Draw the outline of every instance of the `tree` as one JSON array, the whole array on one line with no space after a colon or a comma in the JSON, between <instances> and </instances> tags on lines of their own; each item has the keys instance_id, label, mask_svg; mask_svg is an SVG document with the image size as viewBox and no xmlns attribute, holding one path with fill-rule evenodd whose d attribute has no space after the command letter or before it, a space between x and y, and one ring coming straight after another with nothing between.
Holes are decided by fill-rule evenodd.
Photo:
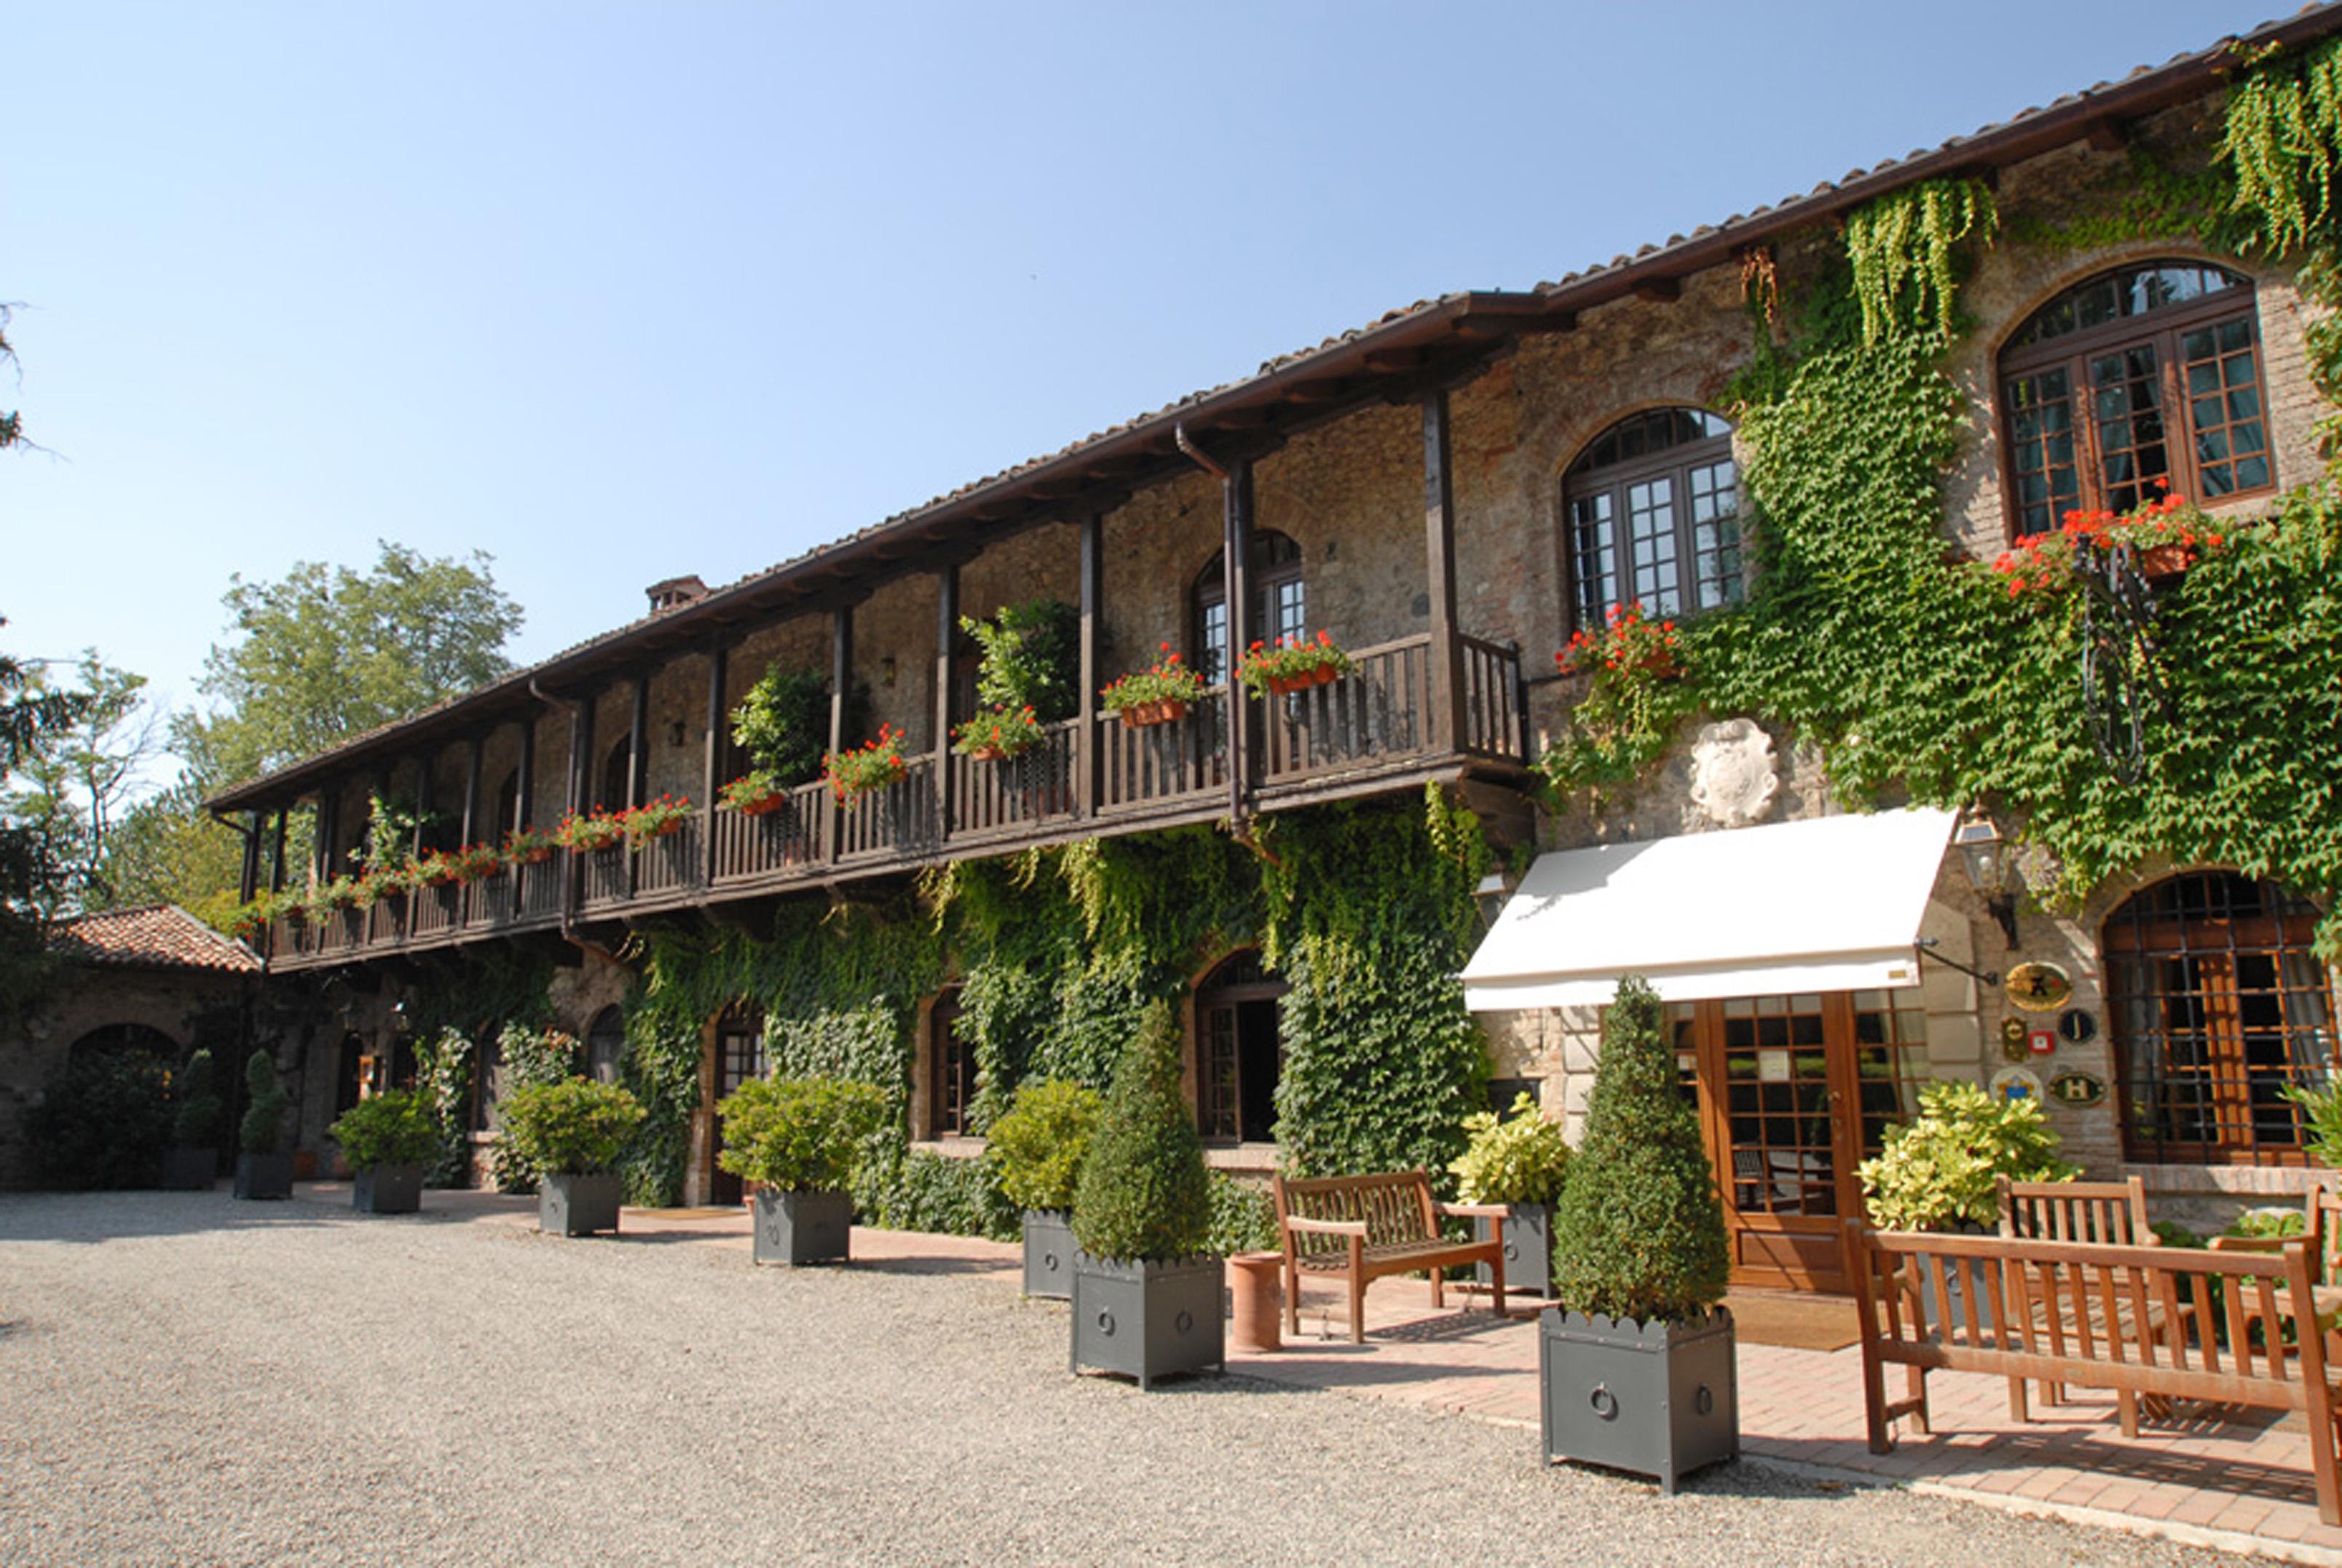
<instances>
[{"instance_id":1,"label":"tree","mask_svg":"<svg viewBox=\"0 0 2342 1568\"><path fill-rule=\"evenodd\" d=\"M0 799L0 1024L15 1020L45 981L49 966L45 945L45 923L65 879L50 850L48 837L36 825L19 820ZM19 766L80 721L86 704L85 694L45 688L21 661L0 653L0 786L5 786Z\"/></svg>"},{"instance_id":2,"label":"tree","mask_svg":"<svg viewBox=\"0 0 2342 1568\"><path fill-rule=\"evenodd\" d=\"M46 730L18 754L12 789L0 791L0 815L39 838L54 873L44 910L51 915L114 902L104 872L112 834L161 749L161 721L142 697L145 677L108 665L91 648L78 660L71 720ZM37 674L29 678L27 691L50 691L49 682Z\"/></svg>"},{"instance_id":3,"label":"tree","mask_svg":"<svg viewBox=\"0 0 2342 1568\"><path fill-rule=\"evenodd\" d=\"M495 585L489 555L435 559L385 540L374 568L365 573L316 562L297 563L280 582L248 582L235 576L223 601L230 614L233 637L210 651L197 689L218 704L212 713L183 714L173 726L174 746L187 762L190 779L206 793L277 768L362 732L403 719L508 672L504 645L524 623L522 610Z\"/></svg>"}]
</instances>

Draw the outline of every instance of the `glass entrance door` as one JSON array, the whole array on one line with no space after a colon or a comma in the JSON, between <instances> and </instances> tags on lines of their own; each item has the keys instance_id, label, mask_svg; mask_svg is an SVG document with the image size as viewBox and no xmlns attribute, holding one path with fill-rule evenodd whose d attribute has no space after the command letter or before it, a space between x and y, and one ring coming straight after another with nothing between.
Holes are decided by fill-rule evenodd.
<instances>
[{"instance_id":1,"label":"glass entrance door","mask_svg":"<svg viewBox=\"0 0 2342 1568\"><path fill-rule=\"evenodd\" d=\"M1878 1151L1884 1127L1915 1114L1917 1084L1926 1077L1925 1020L1915 992L1804 994L1675 1004L1670 1010L1677 1050L1700 1108L1710 1159L1717 1176L1732 1244L1734 1283L1751 1286L1842 1292L1848 1288L1841 1258L1841 1218L1861 1212L1856 1166Z\"/></svg>"},{"instance_id":2,"label":"glass entrance door","mask_svg":"<svg viewBox=\"0 0 2342 1568\"><path fill-rule=\"evenodd\" d=\"M716 1100L718 1104L741 1085L766 1074L765 1043L760 1024L727 1020L718 1029L716 1044L715 1076ZM722 1149L722 1117L715 1117L708 1143L712 1172L709 1190L712 1203L718 1205L736 1204L744 1201L743 1180L715 1163Z\"/></svg>"}]
</instances>

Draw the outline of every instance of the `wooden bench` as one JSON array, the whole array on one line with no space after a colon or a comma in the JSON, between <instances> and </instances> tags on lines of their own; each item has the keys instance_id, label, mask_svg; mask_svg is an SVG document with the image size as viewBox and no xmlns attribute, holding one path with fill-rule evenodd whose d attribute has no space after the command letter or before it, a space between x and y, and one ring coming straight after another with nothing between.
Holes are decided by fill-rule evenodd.
<instances>
[{"instance_id":1,"label":"wooden bench","mask_svg":"<svg viewBox=\"0 0 2342 1568\"><path fill-rule=\"evenodd\" d=\"M1873 1230L1851 1219L1847 1223L1847 1259L1856 1290L1869 1448L1890 1452L1892 1422L1907 1417L1921 1433L1929 1431L1926 1376L1934 1369L1979 1373L2012 1380L2012 1415L2023 1419L2021 1381L2103 1388L2125 1393L2122 1433L2137 1435L2137 1396L2148 1394L2305 1413L2320 1519L2342 1525L2342 1463L2337 1463L2335 1390L2321 1334L2305 1334L2294 1348L2256 1343L2247 1307L2266 1324L2284 1314L2312 1321L2315 1259L2323 1248L2322 1233L2290 1239L2275 1253ZM1889 1403L1884 1373L1888 1363L1907 1368L1906 1398Z\"/></svg>"},{"instance_id":2,"label":"wooden bench","mask_svg":"<svg viewBox=\"0 0 2342 1568\"><path fill-rule=\"evenodd\" d=\"M2017 1182L2004 1174L1996 1178L2000 1235L2016 1239L2092 1243L2117 1245L2160 1245L2150 1223L2143 1179L2136 1174L2121 1182ZM2027 1418L2023 1379L2010 1379L2011 1415L2020 1420ZM2137 1394L2120 1390L2117 1398L2128 1432L2136 1423ZM2063 1402L2063 1388L2047 1382L2040 1386L2043 1403L2054 1406ZM2037 1313L2046 1330L2046 1314Z\"/></svg>"},{"instance_id":3,"label":"wooden bench","mask_svg":"<svg viewBox=\"0 0 2342 1568\"><path fill-rule=\"evenodd\" d=\"M1445 1308L1443 1270L1449 1265L1486 1263L1491 1266L1494 1313L1503 1315L1505 1289L1502 1228L1506 1210L1502 1205L1447 1203L1435 1200L1426 1172L1417 1169L1406 1172L1316 1179L1273 1178L1272 1187L1281 1241L1288 1333L1299 1334L1299 1280L1302 1272L1343 1273L1349 1288L1351 1342L1364 1343L1364 1296L1368 1282L1385 1275L1429 1271L1434 1306ZM1455 1241L1441 1234L1440 1220L1450 1215L1487 1220L1490 1233L1486 1240Z\"/></svg>"}]
</instances>

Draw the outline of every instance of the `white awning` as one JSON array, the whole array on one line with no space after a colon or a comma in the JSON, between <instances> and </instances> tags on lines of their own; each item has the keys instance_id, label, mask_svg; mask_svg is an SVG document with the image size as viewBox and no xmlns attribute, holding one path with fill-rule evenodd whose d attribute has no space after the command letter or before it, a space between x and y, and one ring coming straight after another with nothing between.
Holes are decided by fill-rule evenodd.
<instances>
[{"instance_id":1,"label":"white awning","mask_svg":"<svg viewBox=\"0 0 2342 1568\"><path fill-rule=\"evenodd\" d=\"M1473 1011L1599 1005L1610 1001L1622 974L1641 973L1667 1001L1904 987L1920 983L1915 940L1956 818L1950 811L1909 809L1704 833L1550 854L1538 857L1463 973L1467 1005Z\"/></svg>"}]
</instances>

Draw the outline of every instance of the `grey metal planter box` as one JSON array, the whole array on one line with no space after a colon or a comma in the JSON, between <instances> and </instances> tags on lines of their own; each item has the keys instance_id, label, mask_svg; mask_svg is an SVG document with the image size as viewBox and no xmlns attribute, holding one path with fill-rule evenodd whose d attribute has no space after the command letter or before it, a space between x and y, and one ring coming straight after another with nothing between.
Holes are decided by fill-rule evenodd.
<instances>
[{"instance_id":1,"label":"grey metal planter box","mask_svg":"<svg viewBox=\"0 0 2342 1568\"><path fill-rule=\"evenodd\" d=\"M757 1263L776 1263L790 1266L846 1261L849 1254L852 1212L852 1196L841 1191L758 1191L754 1201L753 1261Z\"/></svg>"},{"instance_id":2,"label":"grey metal planter box","mask_svg":"<svg viewBox=\"0 0 2342 1568\"><path fill-rule=\"evenodd\" d=\"M1551 1205L1541 1203L1509 1204L1503 1226L1505 1281L1508 1295L1516 1292L1551 1296ZM1476 1263L1476 1279L1483 1285L1493 1284L1493 1271L1487 1263ZM1487 1239L1488 1221L1474 1220L1476 1238Z\"/></svg>"},{"instance_id":3,"label":"grey metal planter box","mask_svg":"<svg viewBox=\"0 0 2342 1568\"><path fill-rule=\"evenodd\" d=\"M165 1149L163 1159L162 1184L165 1189L175 1191L209 1191L217 1179L218 1154L216 1149L175 1146Z\"/></svg>"},{"instance_id":4,"label":"grey metal planter box","mask_svg":"<svg viewBox=\"0 0 2342 1568\"><path fill-rule=\"evenodd\" d=\"M1718 1308L1699 1320L1643 1323L1549 1308L1540 1317L1540 1396L1542 1448L1547 1461L1575 1460L1655 1476L1671 1496L1682 1477L1708 1464L1739 1456L1734 1325L1728 1309Z\"/></svg>"},{"instance_id":5,"label":"grey metal planter box","mask_svg":"<svg viewBox=\"0 0 2342 1568\"><path fill-rule=\"evenodd\" d=\"M288 1200L292 1193L294 1157L290 1152L269 1154L242 1153L238 1157L233 1193L239 1199Z\"/></svg>"},{"instance_id":6,"label":"grey metal planter box","mask_svg":"<svg viewBox=\"0 0 2342 1568\"><path fill-rule=\"evenodd\" d=\"M419 1164L368 1166L357 1171L353 1188L353 1206L356 1211L379 1214L419 1213L425 1167Z\"/></svg>"},{"instance_id":7,"label":"grey metal planter box","mask_svg":"<svg viewBox=\"0 0 2342 1568\"><path fill-rule=\"evenodd\" d=\"M1068 1212L1060 1210L1028 1210L1023 1212L1023 1292L1027 1297L1067 1301L1072 1295L1072 1265L1077 1248L1071 1231Z\"/></svg>"},{"instance_id":8,"label":"grey metal planter box","mask_svg":"<svg viewBox=\"0 0 2342 1568\"><path fill-rule=\"evenodd\" d=\"M599 1232L616 1232L619 1228L619 1213L623 1193L623 1180L616 1172L584 1174L547 1174L540 1178L540 1232L579 1237Z\"/></svg>"},{"instance_id":9,"label":"grey metal planter box","mask_svg":"<svg viewBox=\"0 0 2342 1568\"><path fill-rule=\"evenodd\" d=\"M1225 1366L1225 1302L1222 1259L1211 1257L1129 1263L1094 1259L1077 1251L1073 1259L1071 1368L1077 1372L1085 1366L1136 1377L1142 1390L1150 1389L1156 1377Z\"/></svg>"}]
</instances>

